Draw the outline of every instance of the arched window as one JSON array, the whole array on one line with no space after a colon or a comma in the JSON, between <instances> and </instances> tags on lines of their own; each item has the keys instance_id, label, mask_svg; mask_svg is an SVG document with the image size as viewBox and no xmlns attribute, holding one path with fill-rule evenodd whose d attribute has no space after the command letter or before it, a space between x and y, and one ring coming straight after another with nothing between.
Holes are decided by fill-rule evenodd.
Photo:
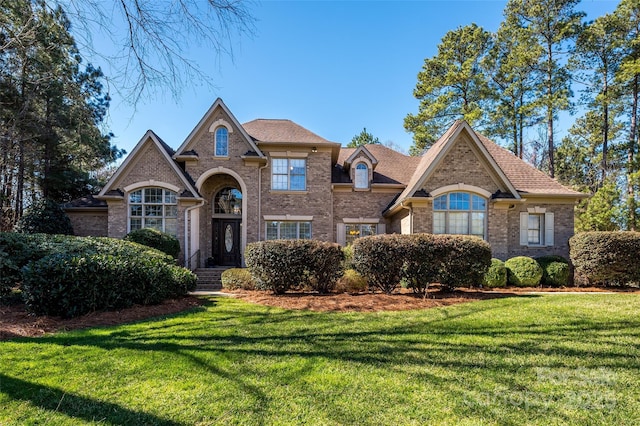
<instances>
[{"instance_id":1,"label":"arched window","mask_svg":"<svg viewBox=\"0 0 640 426\"><path fill-rule=\"evenodd\" d=\"M455 234L474 235L485 239L486 219L486 199L478 195L464 192L451 192L435 198L433 204L433 234Z\"/></svg>"},{"instance_id":2,"label":"arched window","mask_svg":"<svg viewBox=\"0 0 640 426\"><path fill-rule=\"evenodd\" d=\"M177 236L177 220L178 210L176 193L167 189L156 187L149 187L134 191L129 194L129 231L145 228L151 228Z\"/></svg>"},{"instance_id":3,"label":"arched window","mask_svg":"<svg viewBox=\"0 0 640 426\"><path fill-rule=\"evenodd\" d=\"M355 189L367 189L369 186L369 173L367 165L363 163L358 163L355 169Z\"/></svg>"},{"instance_id":4,"label":"arched window","mask_svg":"<svg viewBox=\"0 0 640 426\"><path fill-rule=\"evenodd\" d=\"M228 157L228 130L224 127L218 127L215 132L215 156Z\"/></svg>"},{"instance_id":5,"label":"arched window","mask_svg":"<svg viewBox=\"0 0 640 426\"><path fill-rule=\"evenodd\" d=\"M225 214L242 215L242 193L237 189L230 187L226 187L219 191L214 198L214 214Z\"/></svg>"}]
</instances>

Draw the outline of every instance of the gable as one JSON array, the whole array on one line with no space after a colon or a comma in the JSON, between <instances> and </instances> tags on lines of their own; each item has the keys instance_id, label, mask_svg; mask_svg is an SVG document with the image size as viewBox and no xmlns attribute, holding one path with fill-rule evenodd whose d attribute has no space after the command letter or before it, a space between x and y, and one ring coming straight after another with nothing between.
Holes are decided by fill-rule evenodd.
<instances>
[{"instance_id":1,"label":"gable","mask_svg":"<svg viewBox=\"0 0 640 426\"><path fill-rule=\"evenodd\" d=\"M111 178L99 194L97 198L107 198L115 191L121 193L128 188L142 184L146 186L164 186L172 189L182 196L191 197L199 197L198 193L188 178L177 165L170 156L173 152L168 146L151 131L148 131L139 142Z\"/></svg>"},{"instance_id":2,"label":"gable","mask_svg":"<svg viewBox=\"0 0 640 426\"><path fill-rule=\"evenodd\" d=\"M219 97L212 105L175 153L174 158L186 155L196 155L202 157L212 155L215 148L214 132L220 126L226 127L229 132L229 150L243 155L247 153L257 154L260 158L264 156L251 137Z\"/></svg>"},{"instance_id":3,"label":"gable","mask_svg":"<svg viewBox=\"0 0 640 426\"><path fill-rule=\"evenodd\" d=\"M455 144L453 144L419 189L421 189L427 193L430 193L439 188L451 185L462 183L481 188L492 194L498 191L506 191L507 189L501 183L499 179L488 166L472 142L466 134L461 134Z\"/></svg>"}]
</instances>

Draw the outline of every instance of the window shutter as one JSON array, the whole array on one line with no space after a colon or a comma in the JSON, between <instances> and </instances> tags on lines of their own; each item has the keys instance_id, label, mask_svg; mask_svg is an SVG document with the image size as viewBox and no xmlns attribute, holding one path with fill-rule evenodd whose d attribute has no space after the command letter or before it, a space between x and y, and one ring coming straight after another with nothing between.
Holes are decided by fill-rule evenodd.
<instances>
[{"instance_id":1,"label":"window shutter","mask_svg":"<svg viewBox=\"0 0 640 426\"><path fill-rule=\"evenodd\" d=\"M377 228L377 234L385 234L386 232L386 224L384 223L378 223Z\"/></svg>"},{"instance_id":2,"label":"window shutter","mask_svg":"<svg viewBox=\"0 0 640 426\"><path fill-rule=\"evenodd\" d=\"M554 213L545 213L545 246L554 246Z\"/></svg>"},{"instance_id":3,"label":"window shutter","mask_svg":"<svg viewBox=\"0 0 640 426\"><path fill-rule=\"evenodd\" d=\"M528 245L528 216L529 216L528 212L521 212L520 215L520 245L524 246Z\"/></svg>"},{"instance_id":4,"label":"window shutter","mask_svg":"<svg viewBox=\"0 0 640 426\"><path fill-rule=\"evenodd\" d=\"M336 241L339 245L344 246L346 245L346 228L344 223L337 223L336 226Z\"/></svg>"}]
</instances>

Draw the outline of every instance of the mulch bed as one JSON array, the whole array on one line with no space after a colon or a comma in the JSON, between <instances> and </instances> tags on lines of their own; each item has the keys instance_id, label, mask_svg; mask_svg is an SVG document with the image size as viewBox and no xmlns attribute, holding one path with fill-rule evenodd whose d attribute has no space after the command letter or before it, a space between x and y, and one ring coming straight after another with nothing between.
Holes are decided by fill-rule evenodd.
<instances>
[{"instance_id":1,"label":"mulch bed","mask_svg":"<svg viewBox=\"0 0 640 426\"><path fill-rule=\"evenodd\" d=\"M237 290L230 293L235 297L254 303L287 309L301 309L317 311L346 312L362 312L395 311L417 309L425 309L494 298L513 297L532 292L611 292L640 293L638 289L622 290L618 289L574 287L576 288L512 288L495 291L469 290L457 290L453 292L432 291L426 298L406 290L390 295L378 293L344 294L330 294L326 295L303 293L288 293L284 295L274 295L266 292ZM159 305L147 306L137 306L113 312L95 312L76 318L68 319L46 316L34 316L26 313L24 305L0 306L0 341L16 337L35 337L54 332L100 326L116 325L179 312L202 305L206 299L190 296L185 298L168 300Z\"/></svg>"}]
</instances>

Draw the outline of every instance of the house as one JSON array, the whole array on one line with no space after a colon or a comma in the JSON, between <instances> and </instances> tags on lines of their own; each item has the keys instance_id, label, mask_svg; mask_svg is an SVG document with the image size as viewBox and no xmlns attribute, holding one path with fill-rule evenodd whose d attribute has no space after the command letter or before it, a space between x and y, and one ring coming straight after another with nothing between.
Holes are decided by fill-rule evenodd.
<instances>
[{"instance_id":1,"label":"house","mask_svg":"<svg viewBox=\"0 0 640 426\"><path fill-rule=\"evenodd\" d=\"M66 210L78 235L102 235L120 238L136 228L151 227L176 235L181 242L183 263L193 268L204 265L208 258L218 265L242 265L245 246L251 242L268 239L311 238L348 244L358 237L383 233L443 233L476 235L490 242L495 257L504 259L518 255L537 256L551 254L568 255L568 240L574 233L574 204L585 195L565 187L476 132L465 121L458 121L421 157L406 156L382 145L370 145L344 149L339 143L331 142L288 120L259 119L240 124L222 100L217 99L181 145L175 151L151 130L146 133L98 195L68 204Z\"/></svg>"}]
</instances>

